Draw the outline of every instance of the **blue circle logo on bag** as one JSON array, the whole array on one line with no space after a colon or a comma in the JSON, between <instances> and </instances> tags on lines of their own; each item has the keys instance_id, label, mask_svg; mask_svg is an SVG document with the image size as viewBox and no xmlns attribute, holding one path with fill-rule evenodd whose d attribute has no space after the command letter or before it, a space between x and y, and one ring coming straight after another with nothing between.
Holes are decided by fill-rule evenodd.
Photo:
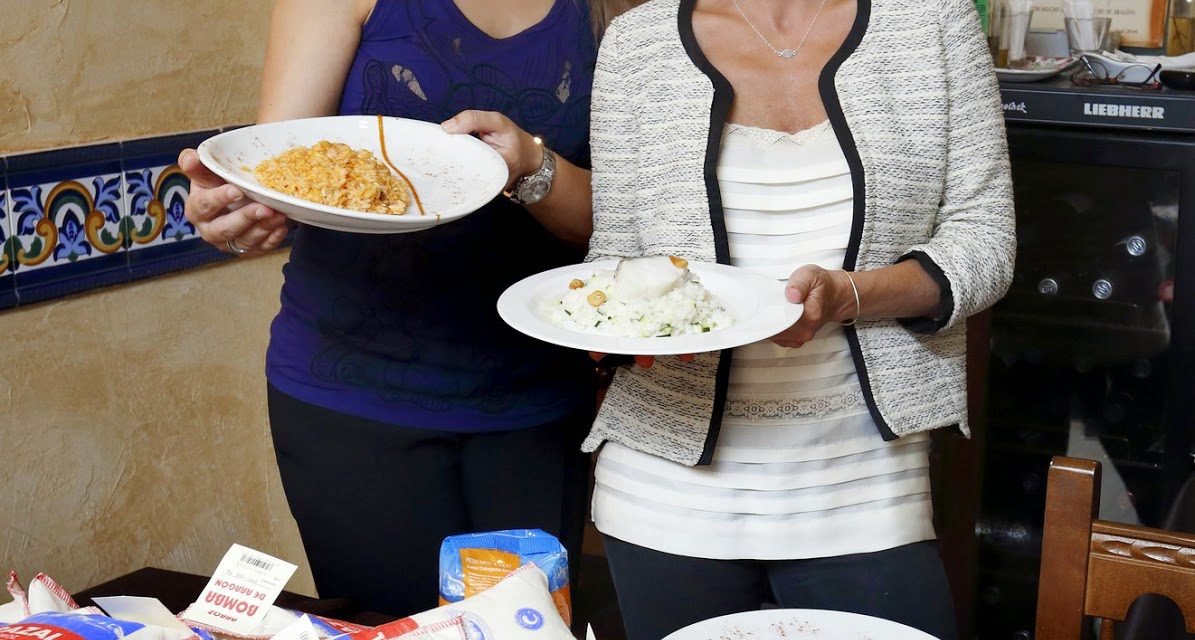
<instances>
[{"instance_id":1,"label":"blue circle logo on bag","mask_svg":"<svg viewBox=\"0 0 1195 640\"><path fill-rule=\"evenodd\" d=\"M522 608L516 612L516 620L519 625L530 630L538 630L544 625L544 616L538 611L532 608Z\"/></svg>"}]
</instances>

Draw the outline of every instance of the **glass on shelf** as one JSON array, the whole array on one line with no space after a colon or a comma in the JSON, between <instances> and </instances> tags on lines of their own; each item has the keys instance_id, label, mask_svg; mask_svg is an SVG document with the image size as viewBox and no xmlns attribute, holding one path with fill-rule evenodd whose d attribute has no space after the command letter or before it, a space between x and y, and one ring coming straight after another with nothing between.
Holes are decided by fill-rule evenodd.
<instances>
[{"instance_id":1,"label":"glass on shelf","mask_svg":"<svg viewBox=\"0 0 1195 640\"><path fill-rule=\"evenodd\" d=\"M1104 17L1086 18L1069 18L1063 18L1071 54L1076 56L1091 52L1098 53L1107 48L1111 18Z\"/></svg>"},{"instance_id":2,"label":"glass on shelf","mask_svg":"<svg viewBox=\"0 0 1195 640\"><path fill-rule=\"evenodd\" d=\"M1166 44L1166 55L1175 56L1195 52L1195 0L1171 0L1169 14Z\"/></svg>"}]
</instances>

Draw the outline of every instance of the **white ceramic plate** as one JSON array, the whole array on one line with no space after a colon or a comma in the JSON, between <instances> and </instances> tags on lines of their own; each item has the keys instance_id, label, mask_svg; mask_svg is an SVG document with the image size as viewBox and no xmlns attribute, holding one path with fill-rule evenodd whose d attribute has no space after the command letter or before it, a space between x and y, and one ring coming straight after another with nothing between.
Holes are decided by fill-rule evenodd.
<instances>
[{"instance_id":1,"label":"white ceramic plate","mask_svg":"<svg viewBox=\"0 0 1195 640\"><path fill-rule=\"evenodd\" d=\"M222 178L238 187L250 198L285 214L293 220L329 229L355 233L388 234L418 231L458 219L482 207L500 193L509 178L506 164L492 148L472 136L446 134L439 125L415 120L386 117L382 118L388 155L394 164L411 180L422 202L426 215L420 215L413 202L407 213L399 216L361 212L324 205L287 195L262 186L251 172L258 163L295 146L310 146L321 140L345 143L352 147L366 149L382 159L376 116L334 116L262 124L228 131L204 141L197 149L202 163Z\"/></svg>"},{"instance_id":2,"label":"white ceramic plate","mask_svg":"<svg viewBox=\"0 0 1195 640\"><path fill-rule=\"evenodd\" d=\"M756 640L937 640L933 636L907 626L883 619L845 612L807 609L771 609L729 615L700 622L670 634L663 640L720 640L726 638L748 638Z\"/></svg>"},{"instance_id":3,"label":"white ceramic plate","mask_svg":"<svg viewBox=\"0 0 1195 640\"><path fill-rule=\"evenodd\" d=\"M507 324L524 334L549 343L584 350L612 354L645 355L675 355L707 352L747 345L776 335L796 322L803 311L803 305L789 303L784 296L785 282L771 279L748 270L714 263L690 262L689 268L709 291L722 302L735 321L731 326L700 334L663 337L631 338L586 333L558 327L540 316L538 310L542 301L558 298L566 292L572 279L588 279L595 271L615 269L617 260L602 260L558 268L525 278L507 289L497 302L498 313Z\"/></svg>"},{"instance_id":4,"label":"white ceramic plate","mask_svg":"<svg viewBox=\"0 0 1195 640\"><path fill-rule=\"evenodd\" d=\"M1031 61L1029 67L1022 69L1009 69L999 68L995 69L997 77L1001 80L1011 82L1034 82L1050 78L1075 64L1076 60L1071 58L1036 58Z\"/></svg>"}]
</instances>

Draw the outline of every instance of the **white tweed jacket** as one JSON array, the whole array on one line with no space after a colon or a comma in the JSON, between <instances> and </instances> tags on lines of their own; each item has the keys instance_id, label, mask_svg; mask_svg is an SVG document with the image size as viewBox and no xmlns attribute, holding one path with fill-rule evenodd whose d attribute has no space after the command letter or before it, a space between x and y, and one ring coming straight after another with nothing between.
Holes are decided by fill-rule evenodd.
<instances>
[{"instance_id":1,"label":"white tweed jacket","mask_svg":"<svg viewBox=\"0 0 1195 640\"><path fill-rule=\"evenodd\" d=\"M843 46L829 61L818 80L821 96L852 171L855 219L843 268L850 270L876 269L904 259L916 259L939 282L943 295L940 319L863 320L846 330L864 395L878 428L885 439L941 427L967 428L964 319L996 302L1006 291L1012 278L1015 242L1011 181L1001 105L988 50L972 0L859 0L857 18ZM703 55L691 29L694 0L654 0L615 19L603 39L595 72L591 130L594 220L589 259L661 254L728 263L728 244L715 171L724 124L733 100L733 88ZM616 373L584 447L589 452L609 440L686 465L710 463L724 407L731 352L701 354L691 363L661 357L652 368L621 367Z\"/></svg>"}]
</instances>

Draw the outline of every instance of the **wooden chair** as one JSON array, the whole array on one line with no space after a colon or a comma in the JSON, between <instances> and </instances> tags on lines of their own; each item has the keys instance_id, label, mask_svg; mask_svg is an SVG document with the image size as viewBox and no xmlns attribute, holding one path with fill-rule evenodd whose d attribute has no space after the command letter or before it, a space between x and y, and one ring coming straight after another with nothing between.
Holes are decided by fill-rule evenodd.
<instances>
[{"instance_id":1,"label":"wooden chair","mask_svg":"<svg viewBox=\"0 0 1195 640\"><path fill-rule=\"evenodd\" d=\"M1055 456L1049 468L1035 640L1082 640L1090 637L1090 627L1085 617L1102 618L1100 640L1113 640L1115 622L1124 621L1130 606L1140 596L1151 593L1163 595L1174 601L1183 613L1187 630L1195 633L1195 536L1173 533L1162 530L1098 520L1100 481L1100 467L1098 462Z\"/></svg>"}]
</instances>

